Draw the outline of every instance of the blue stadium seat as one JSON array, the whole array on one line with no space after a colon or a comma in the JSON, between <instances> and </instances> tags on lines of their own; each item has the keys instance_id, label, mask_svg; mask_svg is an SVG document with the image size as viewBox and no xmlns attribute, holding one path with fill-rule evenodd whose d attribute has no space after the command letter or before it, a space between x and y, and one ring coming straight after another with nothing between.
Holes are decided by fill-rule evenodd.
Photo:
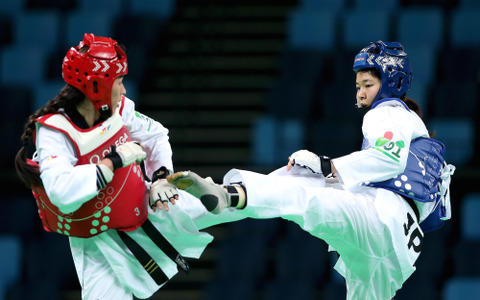
<instances>
[{"instance_id":1,"label":"blue stadium seat","mask_svg":"<svg viewBox=\"0 0 480 300\"><path fill-rule=\"evenodd\" d=\"M445 22L443 10L439 7L430 7L426 8L406 8L401 10L398 18L396 40L404 44L407 50L410 46L417 45L423 45L431 47L436 50L440 49L444 46L445 32Z\"/></svg>"},{"instance_id":2,"label":"blue stadium seat","mask_svg":"<svg viewBox=\"0 0 480 300\"><path fill-rule=\"evenodd\" d=\"M462 199L461 206L461 220L460 218L461 226L461 238L465 240L475 240L480 242L480 221L478 217L480 214L480 193L469 193Z\"/></svg>"},{"instance_id":3,"label":"blue stadium seat","mask_svg":"<svg viewBox=\"0 0 480 300\"><path fill-rule=\"evenodd\" d=\"M455 300L476 299L480 299L480 277L452 277L446 281L443 291L443 300Z\"/></svg>"},{"instance_id":4,"label":"blue stadium seat","mask_svg":"<svg viewBox=\"0 0 480 300\"><path fill-rule=\"evenodd\" d=\"M3 208L0 212L0 217L3 221L0 225L0 232L17 236L26 240L32 238L37 230L43 230L42 228L41 221L38 214L38 209L33 196L29 196L25 197L9 197L4 201L0 201Z\"/></svg>"},{"instance_id":5,"label":"blue stadium seat","mask_svg":"<svg viewBox=\"0 0 480 300\"><path fill-rule=\"evenodd\" d=\"M276 159L275 155L276 151L276 140L277 122L275 118L271 116L266 115L261 117L254 121L253 125L251 141L252 149L252 163L258 166L272 166L276 163Z\"/></svg>"},{"instance_id":6,"label":"blue stadium seat","mask_svg":"<svg viewBox=\"0 0 480 300\"><path fill-rule=\"evenodd\" d=\"M65 82L60 79L59 80L49 81L44 80L41 84L37 85L34 90L34 97L32 105L32 113L38 109L44 106L48 102L46 101L52 100L55 96L59 94L60 90L65 86Z\"/></svg>"},{"instance_id":7,"label":"blue stadium seat","mask_svg":"<svg viewBox=\"0 0 480 300\"><path fill-rule=\"evenodd\" d=\"M279 124L279 132L276 155L278 159L278 163L281 167L283 165L287 162L288 157L294 152L301 149L305 148L305 137L307 130L304 118L299 117L297 118L290 118L281 120Z\"/></svg>"},{"instance_id":8,"label":"blue stadium seat","mask_svg":"<svg viewBox=\"0 0 480 300\"><path fill-rule=\"evenodd\" d=\"M14 235L6 235L2 234L0 237L0 267L0 300L6 300L6 292L11 285L15 284L20 277L22 268L21 266L22 260L22 246L20 238Z\"/></svg>"},{"instance_id":9,"label":"blue stadium seat","mask_svg":"<svg viewBox=\"0 0 480 300\"><path fill-rule=\"evenodd\" d=\"M456 9L451 13L450 32L449 31L450 42L453 48L465 48L480 47L480 9L470 9L466 8L464 9Z\"/></svg>"},{"instance_id":10,"label":"blue stadium seat","mask_svg":"<svg viewBox=\"0 0 480 300\"><path fill-rule=\"evenodd\" d=\"M252 159L254 164L261 166L275 165L279 166L284 164L289 155L305 146L305 124L304 120L298 118L280 119L269 115L261 118L255 121L252 136Z\"/></svg>"},{"instance_id":11,"label":"blue stadium seat","mask_svg":"<svg viewBox=\"0 0 480 300\"><path fill-rule=\"evenodd\" d=\"M94 7L96 12L101 12L102 14L106 14L110 16L116 16L122 13L122 10L124 10L124 4L123 6L124 1L120 1L98 0L76 0L77 3L75 8L79 11L91 12ZM135 1L143 4L149 2L143 1Z\"/></svg>"},{"instance_id":12,"label":"blue stadium seat","mask_svg":"<svg viewBox=\"0 0 480 300\"><path fill-rule=\"evenodd\" d=\"M100 12L84 11L77 10L67 15L66 26L65 30L66 34L65 39L66 47L77 46L80 41L83 40L84 33L92 33L96 35L101 36L111 37L113 29L113 20L112 16L107 16Z\"/></svg>"},{"instance_id":13,"label":"blue stadium seat","mask_svg":"<svg viewBox=\"0 0 480 300\"><path fill-rule=\"evenodd\" d=\"M23 12L26 8L27 0L2 0L0 12L0 15L15 17Z\"/></svg>"},{"instance_id":14,"label":"blue stadium seat","mask_svg":"<svg viewBox=\"0 0 480 300\"><path fill-rule=\"evenodd\" d=\"M458 7L462 9L469 9L476 10L480 10L480 2L476 0L459 0L458 3Z\"/></svg>"},{"instance_id":15,"label":"blue stadium seat","mask_svg":"<svg viewBox=\"0 0 480 300\"><path fill-rule=\"evenodd\" d=\"M165 19L167 20L171 18L175 12L176 8L176 0L163 0L161 1L130 1L130 6L128 11L130 15L137 16L152 16L156 17L160 19Z\"/></svg>"},{"instance_id":16,"label":"blue stadium seat","mask_svg":"<svg viewBox=\"0 0 480 300\"><path fill-rule=\"evenodd\" d=\"M15 21L15 41L19 46L39 47L43 48L47 51L55 51L59 45L60 17L59 13L54 10L47 11L41 10L37 10L32 12L29 11L18 15Z\"/></svg>"},{"instance_id":17,"label":"blue stadium seat","mask_svg":"<svg viewBox=\"0 0 480 300\"><path fill-rule=\"evenodd\" d=\"M339 12L345 8L345 0L324 0L320 1L316 0L300 0L298 6L305 9L310 10L322 11L326 11L330 13L335 13Z\"/></svg>"},{"instance_id":18,"label":"blue stadium seat","mask_svg":"<svg viewBox=\"0 0 480 300\"><path fill-rule=\"evenodd\" d=\"M473 153L474 135L474 127L473 120L469 118L431 118L427 127L428 129L436 133L436 138L446 145L446 149L445 158L448 162L453 164L458 167L466 165L472 157Z\"/></svg>"},{"instance_id":19,"label":"blue stadium seat","mask_svg":"<svg viewBox=\"0 0 480 300\"><path fill-rule=\"evenodd\" d=\"M316 84L322 80L322 73L327 57L320 51L315 51L287 48L282 56L280 64L280 72L268 95L268 113L279 118L299 118L306 119L309 115L311 111L316 91Z\"/></svg>"},{"instance_id":20,"label":"blue stadium seat","mask_svg":"<svg viewBox=\"0 0 480 300\"><path fill-rule=\"evenodd\" d=\"M321 10L310 10L299 7L291 12L288 19L287 30L287 47L324 51L332 51L335 44L336 24L336 14L329 11Z\"/></svg>"},{"instance_id":21,"label":"blue stadium seat","mask_svg":"<svg viewBox=\"0 0 480 300\"><path fill-rule=\"evenodd\" d=\"M429 117L428 110L430 85L429 85L424 82L417 82L414 78L414 81L410 89L407 93L407 96L411 98L419 105L421 109L423 114L423 118L425 119Z\"/></svg>"},{"instance_id":22,"label":"blue stadium seat","mask_svg":"<svg viewBox=\"0 0 480 300\"><path fill-rule=\"evenodd\" d=\"M436 66L437 52L432 47L424 45L411 44L404 47L407 53L411 63L414 77L412 85L413 86L418 84L423 85L430 85L436 78Z\"/></svg>"},{"instance_id":23,"label":"blue stadium seat","mask_svg":"<svg viewBox=\"0 0 480 300\"><path fill-rule=\"evenodd\" d=\"M358 51L369 44L369 42L373 42L379 40L390 41L390 19L389 15L382 11L378 10L372 10L356 9L346 12L343 16L343 46L348 50L354 50Z\"/></svg>"},{"instance_id":24,"label":"blue stadium seat","mask_svg":"<svg viewBox=\"0 0 480 300\"><path fill-rule=\"evenodd\" d=\"M46 55L45 50L38 48L27 46L14 45L3 49L0 53L0 84L5 85L21 85L27 87L31 87L40 80L42 80L46 75L46 67L45 63L46 59Z\"/></svg>"},{"instance_id":25,"label":"blue stadium seat","mask_svg":"<svg viewBox=\"0 0 480 300\"><path fill-rule=\"evenodd\" d=\"M353 5L354 9L358 10L379 11L388 14L390 13L400 5L400 0L353 0L354 4Z\"/></svg>"},{"instance_id":26,"label":"blue stadium seat","mask_svg":"<svg viewBox=\"0 0 480 300\"><path fill-rule=\"evenodd\" d=\"M477 219L480 212L480 193L469 193L461 199L459 220L460 226L460 239L455 244L453 248L453 272L454 276L476 276L480 277L480 261L478 258L478 253L480 253L480 221Z\"/></svg>"},{"instance_id":27,"label":"blue stadium seat","mask_svg":"<svg viewBox=\"0 0 480 300\"><path fill-rule=\"evenodd\" d=\"M447 81L434 87L431 92L431 101L429 111L431 113L431 117L440 118L475 118L478 105L478 99L479 95L477 89L477 85L470 81L461 82L455 81ZM457 76L456 72L453 76Z\"/></svg>"}]
</instances>

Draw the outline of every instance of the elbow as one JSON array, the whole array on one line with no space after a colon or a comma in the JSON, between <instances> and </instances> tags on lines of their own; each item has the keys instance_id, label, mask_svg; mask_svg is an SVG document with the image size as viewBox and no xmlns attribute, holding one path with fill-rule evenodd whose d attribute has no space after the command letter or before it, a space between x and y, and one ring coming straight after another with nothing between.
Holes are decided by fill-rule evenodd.
<instances>
[{"instance_id":1,"label":"elbow","mask_svg":"<svg viewBox=\"0 0 480 300\"><path fill-rule=\"evenodd\" d=\"M80 207L77 207L68 203L68 198L65 197L67 196L62 194L57 191L51 191L48 194L50 201L55 207L57 207L60 212L64 214L68 214L72 213L78 209Z\"/></svg>"}]
</instances>

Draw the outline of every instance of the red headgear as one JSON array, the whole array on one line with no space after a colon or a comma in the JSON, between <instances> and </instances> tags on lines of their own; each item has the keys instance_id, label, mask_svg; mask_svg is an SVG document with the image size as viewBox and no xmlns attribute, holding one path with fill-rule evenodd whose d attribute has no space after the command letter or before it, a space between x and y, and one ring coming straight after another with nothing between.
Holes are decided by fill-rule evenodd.
<instances>
[{"instance_id":1,"label":"red headgear","mask_svg":"<svg viewBox=\"0 0 480 300\"><path fill-rule=\"evenodd\" d=\"M121 48L116 41L110 38L100 37L86 33L83 39L77 47L70 48L63 61L62 70L62 75L65 82L75 87L85 94L95 107L101 114L107 113L108 114L112 112L111 101L111 94L113 83L118 76L127 74L128 70L126 54ZM85 48L85 52L79 50Z\"/></svg>"}]
</instances>

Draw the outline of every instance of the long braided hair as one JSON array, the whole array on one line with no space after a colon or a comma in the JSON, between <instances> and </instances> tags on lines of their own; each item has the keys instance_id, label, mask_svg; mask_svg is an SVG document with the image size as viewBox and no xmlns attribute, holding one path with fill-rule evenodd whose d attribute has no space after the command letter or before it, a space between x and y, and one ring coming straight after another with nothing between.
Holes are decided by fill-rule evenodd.
<instances>
[{"instance_id":1,"label":"long braided hair","mask_svg":"<svg viewBox=\"0 0 480 300\"><path fill-rule=\"evenodd\" d=\"M17 153L15 159L15 165L16 171L21 180L30 188L32 186L42 186L42 182L40 178L40 171L38 166L28 164L27 159L29 144L32 140L36 127L36 119L45 115L58 112L59 109L63 108L63 109L75 107L78 104L85 100L85 95L76 88L68 84L66 84L55 98L47 102L45 106L39 109L29 117L24 127L24 132L21 137L23 145Z\"/></svg>"}]
</instances>

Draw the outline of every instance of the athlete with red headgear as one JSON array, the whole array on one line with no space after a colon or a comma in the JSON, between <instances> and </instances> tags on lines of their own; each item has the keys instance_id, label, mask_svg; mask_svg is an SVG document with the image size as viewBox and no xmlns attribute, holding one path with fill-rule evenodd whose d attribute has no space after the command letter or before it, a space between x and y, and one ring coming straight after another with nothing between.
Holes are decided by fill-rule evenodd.
<instances>
[{"instance_id":1,"label":"athlete with red headgear","mask_svg":"<svg viewBox=\"0 0 480 300\"><path fill-rule=\"evenodd\" d=\"M135 110L134 102L127 98L123 80L128 71L127 57L122 49L114 39L86 34L77 47L72 47L64 58L62 72L66 85L55 98L29 117L22 139L24 144L16 156L15 165L20 178L32 189L45 230L68 236L84 299L128 299L149 297L180 270L188 272L190 268L184 257L198 258L213 237L198 230L220 223L222 218L212 217L198 200L167 182L164 178L173 171L172 152L167 129L157 122ZM34 142L36 151L32 159L26 158L30 139ZM243 218L235 216L228 219L233 220ZM183 194L182 201L175 201Z\"/></svg>"}]
</instances>

